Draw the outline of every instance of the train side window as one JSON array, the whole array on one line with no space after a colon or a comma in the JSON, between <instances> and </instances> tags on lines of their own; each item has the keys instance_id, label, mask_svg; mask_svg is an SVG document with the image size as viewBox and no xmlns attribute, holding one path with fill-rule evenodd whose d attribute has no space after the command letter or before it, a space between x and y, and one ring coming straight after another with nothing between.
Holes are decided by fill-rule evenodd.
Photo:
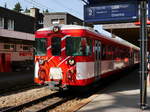
<instances>
[{"instance_id":1,"label":"train side window","mask_svg":"<svg viewBox=\"0 0 150 112\"><path fill-rule=\"evenodd\" d=\"M51 52L52 50L52 55L57 56L59 56L61 53L61 38L59 37L53 37L51 40L51 46L52 44Z\"/></svg>"},{"instance_id":2,"label":"train side window","mask_svg":"<svg viewBox=\"0 0 150 112\"><path fill-rule=\"evenodd\" d=\"M69 56L87 56L92 55L92 40L90 39L78 37L68 37L66 40L66 54Z\"/></svg>"},{"instance_id":3,"label":"train side window","mask_svg":"<svg viewBox=\"0 0 150 112\"><path fill-rule=\"evenodd\" d=\"M111 50L112 50L111 46L106 46L106 58L107 60L111 60L112 58Z\"/></svg>"},{"instance_id":4,"label":"train side window","mask_svg":"<svg viewBox=\"0 0 150 112\"><path fill-rule=\"evenodd\" d=\"M106 56L105 53L105 46L106 45L102 44L102 57L101 55L102 59L103 60L104 60Z\"/></svg>"},{"instance_id":5,"label":"train side window","mask_svg":"<svg viewBox=\"0 0 150 112\"><path fill-rule=\"evenodd\" d=\"M40 56L45 56L46 55L47 47L47 41L46 40L48 39L44 38L37 38L35 39L36 43L36 44L35 48L36 47L35 51L35 55Z\"/></svg>"},{"instance_id":6,"label":"train side window","mask_svg":"<svg viewBox=\"0 0 150 112\"><path fill-rule=\"evenodd\" d=\"M112 58L114 61L115 56L114 58L115 54L115 47L112 47Z\"/></svg>"},{"instance_id":7,"label":"train side window","mask_svg":"<svg viewBox=\"0 0 150 112\"><path fill-rule=\"evenodd\" d=\"M87 56L92 55L92 40L87 38L86 40L86 44L85 55Z\"/></svg>"},{"instance_id":8,"label":"train side window","mask_svg":"<svg viewBox=\"0 0 150 112\"><path fill-rule=\"evenodd\" d=\"M83 56L87 56L92 55L92 40L87 38L81 38L81 45L82 49L81 47L82 51Z\"/></svg>"},{"instance_id":9,"label":"train side window","mask_svg":"<svg viewBox=\"0 0 150 112\"><path fill-rule=\"evenodd\" d=\"M114 60L115 60L119 58L119 51L117 47L115 47L114 54Z\"/></svg>"}]
</instances>

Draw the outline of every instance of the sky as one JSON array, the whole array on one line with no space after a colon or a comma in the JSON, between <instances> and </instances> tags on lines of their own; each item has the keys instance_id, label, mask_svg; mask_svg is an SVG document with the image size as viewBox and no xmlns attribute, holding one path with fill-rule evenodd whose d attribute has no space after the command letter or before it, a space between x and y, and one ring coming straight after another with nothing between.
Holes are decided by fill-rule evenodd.
<instances>
[{"instance_id":1,"label":"sky","mask_svg":"<svg viewBox=\"0 0 150 112\"><path fill-rule=\"evenodd\" d=\"M48 9L50 13L51 12L67 12L83 20L83 7L84 3L80 0L0 0L0 6L4 7L5 5L6 4L7 4L7 8L12 9L13 9L15 4L18 2L20 3L23 9L35 7L39 8L42 11Z\"/></svg>"}]
</instances>

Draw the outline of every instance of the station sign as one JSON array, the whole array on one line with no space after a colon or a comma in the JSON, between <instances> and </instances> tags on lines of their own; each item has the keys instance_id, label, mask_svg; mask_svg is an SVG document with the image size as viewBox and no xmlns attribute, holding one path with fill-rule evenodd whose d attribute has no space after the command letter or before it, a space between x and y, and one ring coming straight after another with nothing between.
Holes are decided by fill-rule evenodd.
<instances>
[{"instance_id":1,"label":"station sign","mask_svg":"<svg viewBox=\"0 0 150 112\"><path fill-rule=\"evenodd\" d=\"M112 2L106 2L100 3L96 5L95 4L93 5L85 5L84 8L84 18L85 22L93 23L97 24L96 23L100 24L98 23L106 23L104 24L108 23L129 22L134 22L138 20L138 1L136 0L128 0L121 2L122 1Z\"/></svg>"},{"instance_id":2,"label":"station sign","mask_svg":"<svg viewBox=\"0 0 150 112\"><path fill-rule=\"evenodd\" d=\"M111 0L87 0L89 4L98 4L99 3L113 1ZM115 0L115 2L116 2L116 1Z\"/></svg>"},{"instance_id":3,"label":"station sign","mask_svg":"<svg viewBox=\"0 0 150 112\"><path fill-rule=\"evenodd\" d=\"M150 21L150 0L148 0L148 18Z\"/></svg>"}]
</instances>

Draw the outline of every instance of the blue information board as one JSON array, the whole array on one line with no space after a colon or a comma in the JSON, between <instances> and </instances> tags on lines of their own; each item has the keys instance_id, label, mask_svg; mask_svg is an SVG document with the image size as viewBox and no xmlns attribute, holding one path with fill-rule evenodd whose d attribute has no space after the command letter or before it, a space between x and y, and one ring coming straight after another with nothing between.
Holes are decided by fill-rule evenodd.
<instances>
[{"instance_id":1,"label":"blue information board","mask_svg":"<svg viewBox=\"0 0 150 112\"><path fill-rule=\"evenodd\" d=\"M108 2L102 3L95 5L85 5L84 8L84 18L85 22L98 23L107 23L124 22L130 22L137 21L138 19L138 1L136 0L127 0L123 2L119 1L121 2Z\"/></svg>"},{"instance_id":2,"label":"blue information board","mask_svg":"<svg viewBox=\"0 0 150 112\"><path fill-rule=\"evenodd\" d=\"M150 21L150 0L148 0L148 18Z\"/></svg>"}]
</instances>

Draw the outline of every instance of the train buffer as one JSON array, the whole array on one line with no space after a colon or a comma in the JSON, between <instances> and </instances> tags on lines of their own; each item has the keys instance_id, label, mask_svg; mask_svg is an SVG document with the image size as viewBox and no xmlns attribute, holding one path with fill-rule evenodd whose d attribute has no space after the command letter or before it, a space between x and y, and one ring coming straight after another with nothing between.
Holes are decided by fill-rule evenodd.
<instances>
[{"instance_id":1,"label":"train buffer","mask_svg":"<svg viewBox=\"0 0 150 112\"><path fill-rule=\"evenodd\" d=\"M78 110L77 112L150 112L150 86L147 87L147 109L143 110L140 109L140 94L139 77L138 70L137 70L127 74L129 75L124 77L120 80L115 82L108 87L104 89L104 90L97 93L96 97L95 97L88 103Z\"/></svg>"}]
</instances>

